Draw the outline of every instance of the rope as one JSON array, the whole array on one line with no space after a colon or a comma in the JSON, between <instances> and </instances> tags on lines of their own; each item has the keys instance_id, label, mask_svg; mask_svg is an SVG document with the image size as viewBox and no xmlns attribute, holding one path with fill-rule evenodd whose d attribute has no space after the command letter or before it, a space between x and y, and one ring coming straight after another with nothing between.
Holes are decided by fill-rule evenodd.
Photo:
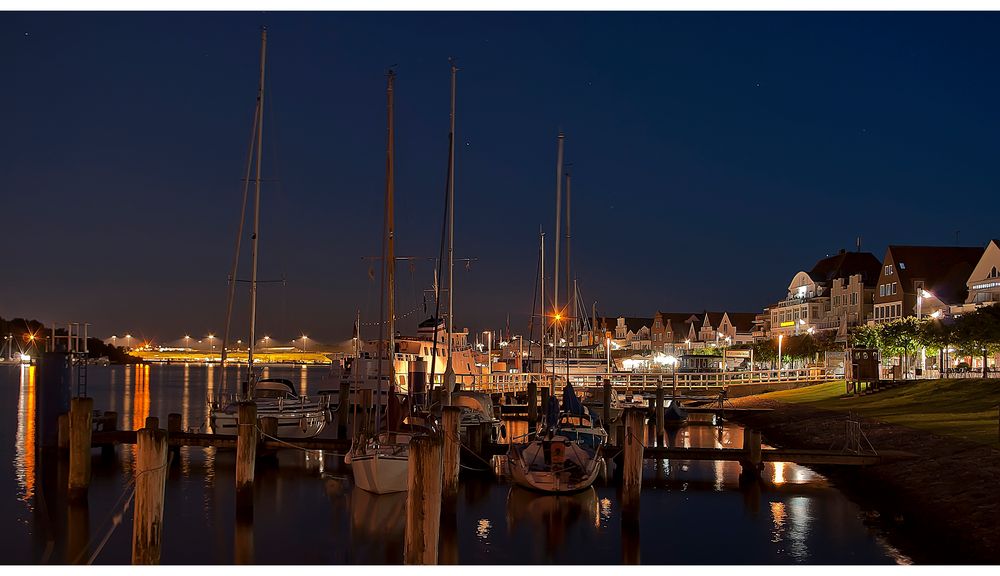
<instances>
[{"instance_id":1,"label":"rope","mask_svg":"<svg viewBox=\"0 0 1000 576\"><path fill-rule=\"evenodd\" d=\"M122 519L134 497L137 480L145 474L169 468L173 461L174 453L170 451L166 464L136 473L124 486L122 493L112 507L112 515L100 525L105 525L110 521L111 525L94 551L87 560L86 565L92 565L104 548L117 527L122 523ZM74 564L78 564L86 552L94 541L93 538L88 541L87 545L74 560ZM123 505L118 507L127 493L128 497Z\"/></svg>"},{"instance_id":2,"label":"rope","mask_svg":"<svg viewBox=\"0 0 1000 576\"><path fill-rule=\"evenodd\" d=\"M269 435L262 430L259 425L254 426L261 437L268 438L291 448L297 449L306 453L317 452L321 454L325 451L321 450L312 450L300 447L290 443L277 437Z\"/></svg>"}]
</instances>

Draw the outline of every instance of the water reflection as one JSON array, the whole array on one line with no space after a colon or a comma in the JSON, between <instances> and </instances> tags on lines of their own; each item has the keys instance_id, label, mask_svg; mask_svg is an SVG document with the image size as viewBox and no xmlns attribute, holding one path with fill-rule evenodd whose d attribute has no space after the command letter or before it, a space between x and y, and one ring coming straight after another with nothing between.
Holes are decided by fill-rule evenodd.
<instances>
[{"instance_id":1,"label":"water reflection","mask_svg":"<svg viewBox=\"0 0 1000 576\"><path fill-rule=\"evenodd\" d=\"M587 563L591 564L724 562L757 564L909 561L858 520L858 509L824 479L807 468L785 463L766 463L759 480L741 485L739 463L660 460L646 461L640 518L625 519L614 486L599 482L592 489L572 496L543 495L512 487L502 479L486 480L464 475L455 513L441 517L440 563ZM406 494L375 496L353 487L349 468L329 453L280 451L280 467L261 466L253 524L235 524L234 495L234 451L186 447L181 450L181 467L168 478L164 563L402 563L404 546ZM219 379L218 366L192 365L92 368L90 387L98 411L118 407L123 429L142 428L146 416L158 416L164 424L169 413L180 412L185 428L197 428L207 415L206 400ZM0 424L16 434L2 460L14 470L0 475L0 489L19 514L0 516L0 526L9 532L46 533L36 514L25 519L21 511L32 510L45 482L33 463L37 437L33 409L35 390L33 368L0 372L8 407L17 406L15 427L13 409L0 414ZM53 492L47 506L61 510L55 556L74 561L71 553L90 537L102 538L107 514L67 509ZM90 505L101 512L110 509L131 478L131 450L119 450L117 465L97 464L90 494ZM673 446L741 447L743 431L734 425L711 426L711 422L669 431L666 441ZM292 380L297 390L316 389L326 374L323 368L272 367L268 374ZM96 563L127 563L130 555L127 518ZM0 546L1 558L19 558L16 541L9 536ZM509 438L527 431L526 421L508 421ZM723 556L717 550L719 540L729 543ZM227 380L241 371L230 365ZM684 519L685 529L677 529L677 519ZM51 484L65 486L65 477Z\"/></svg>"},{"instance_id":2,"label":"water reflection","mask_svg":"<svg viewBox=\"0 0 1000 576\"><path fill-rule=\"evenodd\" d=\"M35 414L36 366L22 366L20 368L20 384L17 414L15 469L19 487L18 496L21 501L26 502L30 512L35 486L35 457L36 453L35 444Z\"/></svg>"}]
</instances>

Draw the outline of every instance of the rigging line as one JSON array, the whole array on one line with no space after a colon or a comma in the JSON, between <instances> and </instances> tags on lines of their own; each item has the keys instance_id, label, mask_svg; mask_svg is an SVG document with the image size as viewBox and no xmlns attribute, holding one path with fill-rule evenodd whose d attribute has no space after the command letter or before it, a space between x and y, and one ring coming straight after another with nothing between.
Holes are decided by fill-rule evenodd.
<instances>
[{"instance_id":1,"label":"rigging line","mask_svg":"<svg viewBox=\"0 0 1000 576\"><path fill-rule=\"evenodd\" d=\"M425 394L425 406L430 400L429 390L433 389L436 370L438 328L440 324L440 288L443 264L445 258L446 242L450 208L448 200L451 181L451 146L454 134L449 133L449 168L446 172L446 178L444 206L439 252L437 260L437 274L435 278L435 306L433 335L432 333L433 351L431 365L430 381L427 387L427 394ZM446 385L442 374L442 388Z\"/></svg>"},{"instance_id":2,"label":"rigging line","mask_svg":"<svg viewBox=\"0 0 1000 576\"><path fill-rule=\"evenodd\" d=\"M531 316L529 318L529 359L531 356L531 345L533 338L534 319L536 311L536 307L538 300L538 296L539 292L538 287L541 264L541 253L539 249L537 254L536 263L535 285L533 291L533 300ZM523 362L523 358L522 356L521 362Z\"/></svg>"}]
</instances>

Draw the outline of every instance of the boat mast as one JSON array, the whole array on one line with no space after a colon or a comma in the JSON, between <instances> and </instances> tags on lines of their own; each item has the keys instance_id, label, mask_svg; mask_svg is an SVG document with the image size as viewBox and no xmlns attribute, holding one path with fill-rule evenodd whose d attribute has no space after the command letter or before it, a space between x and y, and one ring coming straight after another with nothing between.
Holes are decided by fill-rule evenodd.
<instances>
[{"instance_id":1,"label":"boat mast","mask_svg":"<svg viewBox=\"0 0 1000 576\"><path fill-rule=\"evenodd\" d=\"M255 183L254 222L254 228L251 240L252 265L250 289L250 333L248 353L248 392L252 397L254 388L253 375L253 354L255 342L256 298L258 258L259 254L258 246L259 238L262 148L265 71L266 55L266 42L267 36L266 27L262 27L261 34L261 61L257 105L257 141Z\"/></svg>"},{"instance_id":2,"label":"boat mast","mask_svg":"<svg viewBox=\"0 0 1000 576\"><path fill-rule=\"evenodd\" d=\"M251 139L248 148L246 165L243 183L243 196L234 256L228 281L228 291L226 316L224 328L220 365L221 372L220 377L220 391L224 393L227 389L225 365L230 334L233 303L234 301L242 236L244 227L249 189L251 171L253 164L253 151L258 136L257 132L260 113L260 92L259 92L253 119Z\"/></svg>"},{"instance_id":3,"label":"boat mast","mask_svg":"<svg viewBox=\"0 0 1000 576\"><path fill-rule=\"evenodd\" d=\"M544 377L545 371L544 365L545 357L544 350L546 326L545 302L544 249L544 233L540 227L540 299L541 303L540 307L541 311L540 318L541 337L540 356L540 362L539 371Z\"/></svg>"},{"instance_id":4,"label":"boat mast","mask_svg":"<svg viewBox=\"0 0 1000 576\"><path fill-rule=\"evenodd\" d=\"M375 435L377 436L380 430L381 419L382 359L385 352L390 361L390 382L394 382L394 294L393 285L394 281L393 200L394 183L393 174L393 141L394 137L393 120L393 104L394 72L391 68L387 74L387 130L386 171L385 230L383 238L384 246L383 257L383 281L388 280L389 313L386 322L389 334L388 350L383 348L385 341L381 302L385 294L380 289L380 339L378 359L377 396L375 407Z\"/></svg>"},{"instance_id":5,"label":"boat mast","mask_svg":"<svg viewBox=\"0 0 1000 576\"><path fill-rule=\"evenodd\" d=\"M571 275L570 267L571 259L570 257L571 253L570 245L571 237L570 231L571 213L571 191L570 187L571 181L571 177L568 169L565 174L566 182L566 232L565 236L566 248L566 268L565 272L567 303L567 311L568 309L566 337L567 347L566 351L567 365L567 379L569 372L568 368L570 353L571 338L575 338L575 330L569 328L572 326L575 328L576 308L576 297L575 290L571 289L571 285L570 281Z\"/></svg>"},{"instance_id":6,"label":"boat mast","mask_svg":"<svg viewBox=\"0 0 1000 576\"><path fill-rule=\"evenodd\" d=\"M453 276L454 236L454 174L455 154L454 150L456 111L456 92L457 74L458 68L451 59L451 95L449 145L448 192L448 320L447 364L444 379L446 389L442 399L442 405L451 405L451 393L456 389L456 376L453 361L453 338L454 330L453 295L454 291Z\"/></svg>"},{"instance_id":7,"label":"boat mast","mask_svg":"<svg viewBox=\"0 0 1000 576\"><path fill-rule=\"evenodd\" d=\"M563 170L563 160L564 134L560 131L558 137L556 201L555 251L554 265L555 266L553 279L554 287L553 312L556 316L553 326L553 342L554 346L553 363L553 376L555 376L555 361L558 357L558 351L559 341L558 337L559 305L559 271L560 249L561 207L561 190ZM554 377L552 385L554 387Z\"/></svg>"}]
</instances>

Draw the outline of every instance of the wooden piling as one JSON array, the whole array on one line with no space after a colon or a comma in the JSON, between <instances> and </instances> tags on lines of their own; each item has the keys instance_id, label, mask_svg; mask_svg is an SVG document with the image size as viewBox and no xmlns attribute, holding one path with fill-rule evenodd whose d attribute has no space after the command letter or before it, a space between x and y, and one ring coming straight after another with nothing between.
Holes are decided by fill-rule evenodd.
<instances>
[{"instance_id":1,"label":"wooden piling","mask_svg":"<svg viewBox=\"0 0 1000 576\"><path fill-rule=\"evenodd\" d=\"M269 439L277 438L278 432L278 419L275 417L266 417L260 419L260 427L262 435L258 440L263 441L266 435Z\"/></svg>"},{"instance_id":2,"label":"wooden piling","mask_svg":"<svg viewBox=\"0 0 1000 576\"><path fill-rule=\"evenodd\" d=\"M103 432L112 432L117 431L117 426L118 416L117 412L111 411L105 411L102 429ZM113 459L115 455L115 445L110 443L101 445L101 458L108 460Z\"/></svg>"},{"instance_id":3,"label":"wooden piling","mask_svg":"<svg viewBox=\"0 0 1000 576\"><path fill-rule=\"evenodd\" d=\"M342 438L346 436L350 404L350 382L341 382L339 392L337 414L337 437Z\"/></svg>"},{"instance_id":4,"label":"wooden piling","mask_svg":"<svg viewBox=\"0 0 1000 576\"><path fill-rule=\"evenodd\" d=\"M604 379L603 384L603 419L605 430L610 434L612 430L611 427L611 401L612 387L609 379Z\"/></svg>"},{"instance_id":5,"label":"wooden piling","mask_svg":"<svg viewBox=\"0 0 1000 576\"><path fill-rule=\"evenodd\" d=\"M761 448L761 434L759 431L744 429L743 434L743 448L745 452L745 460L741 461L744 475L748 477L759 477L759 472L763 468Z\"/></svg>"},{"instance_id":6,"label":"wooden piling","mask_svg":"<svg viewBox=\"0 0 1000 576\"><path fill-rule=\"evenodd\" d=\"M662 380L658 379L655 400L655 414L656 436L656 441L658 446L662 446L664 442L665 421L664 408L664 393Z\"/></svg>"},{"instance_id":7,"label":"wooden piling","mask_svg":"<svg viewBox=\"0 0 1000 576\"><path fill-rule=\"evenodd\" d=\"M257 438L257 408L255 402L250 401L238 402L238 422L236 468L236 507L238 516L251 516L253 508L254 467L256 458Z\"/></svg>"},{"instance_id":8,"label":"wooden piling","mask_svg":"<svg viewBox=\"0 0 1000 576\"><path fill-rule=\"evenodd\" d=\"M162 430L147 428L137 431L137 449L132 547L132 565L155 565L160 563L164 505L165 484L167 475L168 451L167 434Z\"/></svg>"},{"instance_id":9,"label":"wooden piling","mask_svg":"<svg viewBox=\"0 0 1000 576\"><path fill-rule=\"evenodd\" d=\"M442 423L444 435L443 472L442 489L445 506L451 507L457 498L460 467L460 428L461 408L456 406L445 406L442 410Z\"/></svg>"},{"instance_id":10,"label":"wooden piling","mask_svg":"<svg viewBox=\"0 0 1000 576\"><path fill-rule=\"evenodd\" d=\"M69 473L68 484L70 500L81 500L86 498L91 476L91 443L93 398L73 398L70 405L69 422Z\"/></svg>"},{"instance_id":11,"label":"wooden piling","mask_svg":"<svg viewBox=\"0 0 1000 576\"><path fill-rule=\"evenodd\" d=\"M468 444L468 448L474 453L481 456L483 453L483 427L480 425L471 425L467 427Z\"/></svg>"},{"instance_id":12,"label":"wooden piling","mask_svg":"<svg viewBox=\"0 0 1000 576\"><path fill-rule=\"evenodd\" d=\"M178 413L169 413L167 419L167 431L168 435L177 434L183 432L182 415ZM171 446L170 449L171 453L175 454L175 457L179 457L180 450L180 446Z\"/></svg>"},{"instance_id":13,"label":"wooden piling","mask_svg":"<svg viewBox=\"0 0 1000 576\"><path fill-rule=\"evenodd\" d=\"M427 436L418 436L411 440L409 447L408 487L406 517L404 559L406 564L415 565L435 565L438 561L438 543L441 513L442 481L442 442L439 437Z\"/></svg>"},{"instance_id":14,"label":"wooden piling","mask_svg":"<svg viewBox=\"0 0 1000 576\"><path fill-rule=\"evenodd\" d=\"M57 424L58 428L57 445L60 453L67 453L69 446L69 414L59 414Z\"/></svg>"},{"instance_id":15,"label":"wooden piling","mask_svg":"<svg viewBox=\"0 0 1000 576\"><path fill-rule=\"evenodd\" d=\"M622 483L622 502L623 508L634 510L638 508L641 488L643 457L644 446L642 441L645 415L645 410L630 408L624 413L625 425L624 457Z\"/></svg>"},{"instance_id":16,"label":"wooden piling","mask_svg":"<svg viewBox=\"0 0 1000 576\"><path fill-rule=\"evenodd\" d=\"M159 421L158 417L154 416L148 416L145 421L144 427L150 429L159 429Z\"/></svg>"},{"instance_id":17,"label":"wooden piling","mask_svg":"<svg viewBox=\"0 0 1000 576\"><path fill-rule=\"evenodd\" d=\"M546 421L546 417L548 413L548 407L549 403L550 391L549 387L545 386L541 387L540 401L541 399L540 408L540 415L543 425Z\"/></svg>"},{"instance_id":18,"label":"wooden piling","mask_svg":"<svg viewBox=\"0 0 1000 576\"><path fill-rule=\"evenodd\" d=\"M529 381L527 385L527 399L528 421L528 429L529 433L534 431L537 425L537 411L538 407L537 402L538 399L537 394L538 390L536 381Z\"/></svg>"}]
</instances>

